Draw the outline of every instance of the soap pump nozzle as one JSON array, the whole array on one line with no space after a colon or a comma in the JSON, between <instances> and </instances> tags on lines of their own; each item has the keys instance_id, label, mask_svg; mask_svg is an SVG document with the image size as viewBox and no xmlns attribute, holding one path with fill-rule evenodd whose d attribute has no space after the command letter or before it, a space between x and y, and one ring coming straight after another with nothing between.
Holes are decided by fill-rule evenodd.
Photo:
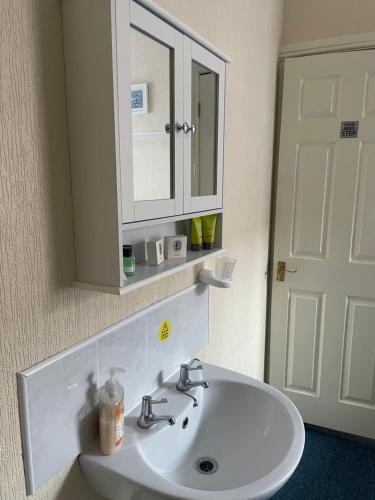
<instances>
[{"instance_id":1,"label":"soap pump nozzle","mask_svg":"<svg viewBox=\"0 0 375 500\"><path fill-rule=\"evenodd\" d=\"M121 385L117 379L114 376L116 372L124 372L125 370L121 368L112 367L109 371L110 378L105 382L104 389L108 396L111 400L116 399L122 399L123 397L123 389Z\"/></svg>"}]
</instances>

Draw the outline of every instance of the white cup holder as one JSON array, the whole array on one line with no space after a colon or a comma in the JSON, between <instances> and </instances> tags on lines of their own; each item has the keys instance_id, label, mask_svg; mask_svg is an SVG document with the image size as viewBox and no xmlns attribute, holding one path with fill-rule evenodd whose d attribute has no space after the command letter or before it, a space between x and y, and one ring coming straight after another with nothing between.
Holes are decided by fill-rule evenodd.
<instances>
[{"instance_id":1,"label":"white cup holder","mask_svg":"<svg viewBox=\"0 0 375 500\"><path fill-rule=\"evenodd\" d=\"M199 276L199 281L216 287L223 288L228 288L232 286L234 282L232 278L233 271L236 263L236 259L232 257L228 256L221 256L216 258L215 265L215 270L204 269L200 271Z\"/></svg>"}]
</instances>

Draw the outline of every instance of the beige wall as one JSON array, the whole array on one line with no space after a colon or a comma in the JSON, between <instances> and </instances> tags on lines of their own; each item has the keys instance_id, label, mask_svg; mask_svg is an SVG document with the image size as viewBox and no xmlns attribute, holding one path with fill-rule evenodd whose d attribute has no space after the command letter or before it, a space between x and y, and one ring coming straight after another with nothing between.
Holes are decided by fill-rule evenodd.
<instances>
[{"instance_id":1,"label":"beige wall","mask_svg":"<svg viewBox=\"0 0 375 500\"><path fill-rule=\"evenodd\" d=\"M210 344L204 354L204 359L261 378L263 377L266 288L266 278L269 219L269 205L272 153L275 81L275 69L282 14L282 1L276 0L157 0L157 3L190 26L234 59L229 67L226 92L227 100L225 153L224 214L224 226L223 243L238 260L235 276L237 285L231 290L211 289L211 331Z\"/></svg>"},{"instance_id":2,"label":"beige wall","mask_svg":"<svg viewBox=\"0 0 375 500\"><path fill-rule=\"evenodd\" d=\"M284 0L284 17L282 41L283 44L314 40L353 34L372 32L374 31L375 8L375 0Z\"/></svg>"},{"instance_id":3,"label":"beige wall","mask_svg":"<svg viewBox=\"0 0 375 500\"><path fill-rule=\"evenodd\" d=\"M73 233L63 63L61 17L61 0L1 0L0 6L0 273L0 500L21 500L25 498L15 379L15 373L89 336L137 310L191 284L196 279L196 269L188 270L121 298L104 294L69 288L74 274ZM225 291L213 291L210 346L204 354L206 359L261 378L263 371L265 291L272 143L275 69L282 3L277 0L160 0L161 5L167 8L233 57L234 61L229 70L226 149L224 242L239 260L235 288ZM76 464L67 467L32 498L40 500L93 500L98 498L88 490Z\"/></svg>"}]
</instances>

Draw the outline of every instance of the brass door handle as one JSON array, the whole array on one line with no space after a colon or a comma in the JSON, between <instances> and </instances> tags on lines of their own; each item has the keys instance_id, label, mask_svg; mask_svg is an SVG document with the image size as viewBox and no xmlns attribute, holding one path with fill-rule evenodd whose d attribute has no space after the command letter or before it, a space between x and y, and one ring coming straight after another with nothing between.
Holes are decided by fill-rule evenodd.
<instances>
[{"instance_id":1,"label":"brass door handle","mask_svg":"<svg viewBox=\"0 0 375 500\"><path fill-rule=\"evenodd\" d=\"M292 273L294 273L293 274L297 272L297 270L290 270L286 269L286 263L283 261L278 261L277 272L277 281L285 281L285 272Z\"/></svg>"}]
</instances>

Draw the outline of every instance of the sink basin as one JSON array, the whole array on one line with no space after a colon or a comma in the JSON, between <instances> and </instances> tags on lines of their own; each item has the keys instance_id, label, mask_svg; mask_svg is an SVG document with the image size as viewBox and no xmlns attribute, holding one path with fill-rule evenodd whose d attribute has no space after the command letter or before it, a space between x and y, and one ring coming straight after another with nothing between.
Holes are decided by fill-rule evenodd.
<instances>
[{"instance_id":1,"label":"sink basin","mask_svg":"<svg viewBox=\"0 0 375 500\"><path fill-rule=\"evenodd\" d=\"M139 406L125 418L126 434L123 448L112 456L103 456L96 444L79 458L86 479L95 491L112 500L161 500L173 498L186 499L244 500L269 498L284 485L294 471L301 457L304 445L304 429L302 419L292 402L277 390L252 378L212 365L204 364L204 376L211 383L209 389L197 388L190 392L199 400L199 407L193 407L192 399L175 389L178 373L154 394L153 398L168 397L168 404L154 407L155 413L173 414L177 422L173 427L163 422L148 430L138 429L137 420L140 410Z\"/></svg>"}]
</instances>

